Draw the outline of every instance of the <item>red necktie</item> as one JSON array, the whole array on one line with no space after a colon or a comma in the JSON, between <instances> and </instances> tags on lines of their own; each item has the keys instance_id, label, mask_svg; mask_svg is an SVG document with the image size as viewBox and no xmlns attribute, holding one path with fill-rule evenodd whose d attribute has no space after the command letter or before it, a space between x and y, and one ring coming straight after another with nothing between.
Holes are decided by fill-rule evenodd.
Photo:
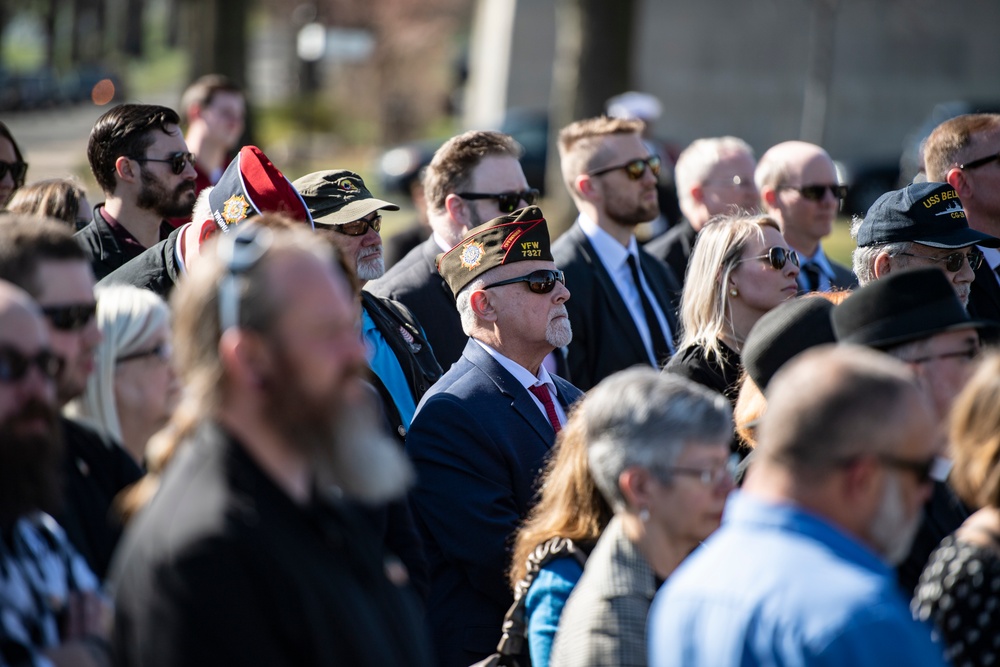
<instances>
[{"instance_id":1,"label":"red necktie","mask_svg":"<svg viewBox=\"0 0 1000 667\"><path fill-rule=\"evenodd\" d=\"M552 398L546 385L535 385L528 388L543 405L548 419L554 430L558 434L561 429L560 422Z\"/></svg>"}]
</instances>

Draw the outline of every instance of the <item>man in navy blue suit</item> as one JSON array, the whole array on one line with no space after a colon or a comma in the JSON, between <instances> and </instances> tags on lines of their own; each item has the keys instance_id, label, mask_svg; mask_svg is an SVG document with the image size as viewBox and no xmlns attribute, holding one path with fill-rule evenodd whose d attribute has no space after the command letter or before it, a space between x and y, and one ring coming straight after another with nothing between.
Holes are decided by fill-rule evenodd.
<instances>
[{"instance_id":1,"label":"man in navy blue suit","mask_svg":"<svg viewBox=\"0 0 1000 667\"><path fill-rule=\"evenodd\" d=\"M573 335L564 303L571 297L552 259L547 225L538 207L527 207L469 231L458 245L438 258L438 269L455 295L465 333L470 337L462 356L421 400L405 443L419 477L411 498L432 573L428 615L441 665L464 667L493 653L500 636L503 616L513 600L504 575L509 565L509 540L533 501L535 479L571 405L583 394L561 378L549 374L541 364L547 354L568 344Z\"/></svg>"}]
</instances>

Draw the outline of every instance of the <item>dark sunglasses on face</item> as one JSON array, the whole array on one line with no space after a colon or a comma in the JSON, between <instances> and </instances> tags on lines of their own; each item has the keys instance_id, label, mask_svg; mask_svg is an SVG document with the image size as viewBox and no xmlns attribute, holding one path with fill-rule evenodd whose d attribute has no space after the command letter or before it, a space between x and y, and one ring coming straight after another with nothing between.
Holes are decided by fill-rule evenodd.
<instances>
[{"instance_id":1,"label":"dark sunglasses on face","mask_svg":"<svg viewBox=\"0 0 1000 667\"><path fill-rule=\"evenodd\" d=\"M920 258L936 262L944 262L945 269L952 273L957 273L962 269L964 262L968 259L969 266L974 271L980 267L983 261L983 257L982 253L972 251L967 254L959 252L953 253L943 257L934 257L902 252L896 254L899 255Z\"/></svg>"},{"instance_id":2,"label":"dark sunglasses on face","mask_svg":"<svg viewBox=\"0 0 1000 667\"><path fill-rule=\"evenodd\" d=\"M63 331L77 331L84 328L96 314L96 303L80 304L42 307L42 312L54 328Z\"/></svg>"},{"instance_id":3,"label":"dark sunglasses on face","mask_svg":"<svg viewBox=\"0 0 1000 667\"><path fill-rule=\"evenodd\" d=\"M767 260L772 268L776 270L782 270L789 261L797 268L800 264L796 251L780 247L771 247L765 255L750 257L740 259L737 263L742 263L748 261L763 259Z\"/></svg>"},{"instance_id":4,"label":"dark sunglasses on face","mask_svg":"<svg viewBox=\"0 0 1000 667\"><path fill-rule=\"evenodd\" d=\"M17 382L24 378L32 366L36 367L45 378L54 379L59 375L63 364L61 359L45 349L32 356L28 356L9 346L0 346L0 382L7 383Z\"/></svg>"},{"instance_id":5,"label":"dark sunglasses on face","mask_svg":"<svg viewBox=\"0 0 1000 667\"><path fill-rule=\"evenodd\" d=\"M876 456L882 465L899 470L910 472L915 476L919 484L924 485L928 484L935 480L937 476L935 472L941 463L938 456L933 456L925 460L912 460L895 456L890 454L881 453Z\"/></svg>"},{"instance_id":6,"label":"dark sunglasses on face","mask_svg":"<svg viewBox=\"0 0 1000 667\"><path fill-rule=\"evenodd\" d=\"M16 184L22 184L25 177L28 164L24 162L10 162L0 161L0 179L3 179L10 172L11 177Z\"/></svg>"},{"instance_id":7,"label":"dark sunglasses on face","mask_svg":"<svg viewBox=\"0 0 1000 667\"><path fill-rule=\"evenodd\" d=\"M842 200L846 198L848 189L847 185L825 184L811 185L798 187L785 185L779 187L782 189L789 189L797 191L803 198L813 202L817 202L822 200L828 189L835 199Z\"/></svg>"},{"instance_id":8,"label":"dark sunglasses on face","mask_svg":"<svg viewBox=\"0 0 1000 667\"><path fill-rule=\"evenodd\" d=\"M661 168L661 161L659 157L654 155L644 159L638 159L622 164L602 168L590 171L588 175L593 176L597 176L618 170L624 170L630 180L639 180L644 176L647 168L647 166L654 176L658 176Z\"/></svg>"},{"instance_id":9,"label":"dark sunglasses on face","mask_svg":"<svg viewBox=\"0 0 1000 667\"><path fill-rule=\"evenodd\" d=\"M171 154L165 159L157 159L146 157L133 157L132 159L140 163L151 162L165 163L170 164L172 172L176 175L180 175L189 163L194 168L196 160L195 155L189 152L176 152Z\"/></svg>"},{"instance_id":10,"label":"dark sunglasses on face","mask_svg":"<svg viewBox=\"0 0 1000 667\"><path fill-rule=\"evenodd\" d=\"M528 283L528 286L531 291L538 294L546 294L552 292L557 282L565 284L565 279L563 271L559 270L538 270L527 275L501 281L485 286L484 289L524 282Z\"/></svg>"},{"instance_id":11,"label":"dark sunglasses on face","mask_svg":"<svg viewBox=\"0 0 1000 667\"><path fill-rule=\"evenodd\" d=\"M1000 161L1000 153L973 160L963 164L959 165L959 168L964 170L977 168L995 161Z\"/></svg>"},{"instance_id":12,"label":"dark sunglasses on face","mask_svg":"<svg viewBox=\"0 0 1000 667\"><path fill-rule=\"evenodd\" d=\"M456 193L459 198L470 200L495 199L497 202L499 211L506 214L511 213L519 208L522 200L529 206L535 204L539 195L539 190L533 188L521 192L487 193L474 193L476 192Z\"/></svg>"},{"instance_id":13,"label":"dark sunglasses on face","mask_svg":"<svg viewBox=\"0 0 1000 667\"><path fill-rule=\"evenodd\" d=\"M378 234L380 231L382 219L377 213L374 217L366 217L352 222L341 224L328 225L316 223L317 229L331 230L349 236L361 236L367 233L369 227Z\"/></svg>"}]
</instances>

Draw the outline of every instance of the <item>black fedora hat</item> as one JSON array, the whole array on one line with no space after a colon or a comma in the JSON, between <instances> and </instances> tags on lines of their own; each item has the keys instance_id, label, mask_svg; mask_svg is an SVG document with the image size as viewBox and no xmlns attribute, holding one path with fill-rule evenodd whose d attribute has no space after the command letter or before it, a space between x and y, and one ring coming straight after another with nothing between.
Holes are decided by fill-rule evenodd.
<instances>
[{"instance_id":1,"label":"black fedora hat","mask_svg":"<svg viewBox=\"0 0 1000 667\"><path fill-rule=\"evenodd\" d=\"M831 312L834 307L833 303L821 296L802 296L783 303L764 314L749 332L741 352L741 359L747 373L763 392L774 375L785 363L805 350L819 345L836 342L831 319Z\"/></svg>"},{"instance_id":2,"label":"black fedora hat","mask_svg":"<svg viewBox=\"0 0 1000 667\"><path fill-rule=\"evenodd\" d=\"M971 319L944 274L938 269L932 267L896 272L870 283L859 289L833 310L832 321L838 342L858 344L879 349L883 349L946 332L970 328L981 329L997 329L998 323Z\"/></svg>"}]
</instances>

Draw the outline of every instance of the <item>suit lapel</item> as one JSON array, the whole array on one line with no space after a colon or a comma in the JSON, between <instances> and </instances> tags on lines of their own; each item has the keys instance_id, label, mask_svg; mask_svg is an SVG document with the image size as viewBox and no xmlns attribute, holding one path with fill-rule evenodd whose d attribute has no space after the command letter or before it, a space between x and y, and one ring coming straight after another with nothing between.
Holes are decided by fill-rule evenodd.
<instances>
[{"instance_id":1,"label":"suit lapel","mask_svg":"<svg viewBox=\"0 0 1000 667\"><path fill-rule=\"evenodd\" d=\"M648 354L632 316L608 271L601 261L589 240L577 223L572 230L577 236L577 241L586 260L593 268L598 283L610 310L610 315L619 323L625 339L634 349L639 358L648 359Z\"/></svg>"},{"instance_id":2,"label":"suit lapel","mask_svg":"<svg viewBox=\"0 0 1000 667\"><path fill-rule=\"evenodd\" d=\"M546 417L542 414L527 390L507 371L472 339L470 339L463 354L470 362L478 368L496 385L500 392L510 399L512 408L537 432L546 448L551 447L554 442L554 432Z\"/></svg>"},{"instance_id":3,"label":"suit lapel","mask_svg":"<svg viewBox=\"0 0 1000 667\"><path fill-rule=\"evenodd\" d=\"M425 267L434 280L437 280L440 287L448 296L450 300L454 301L454 296L447 284L437 271L436 259L441 250L432 236L424 241L421 247L421 255L425 263Z\"/></svg>"},{"instance_id":4,"label":"suit lapel","mask_svg":"<svg viewBox=\"0 0 1000 667\"><path fill-rule=\"evenodd\" d=\"M678 330L678 323L672 307L668 286L659 281L660 273L653 265L654 262L660 263L655 258L640 250L639 254L642 271L670 327L671 339L671 347L675 346Z\"/></svg>"}]
</instances>

